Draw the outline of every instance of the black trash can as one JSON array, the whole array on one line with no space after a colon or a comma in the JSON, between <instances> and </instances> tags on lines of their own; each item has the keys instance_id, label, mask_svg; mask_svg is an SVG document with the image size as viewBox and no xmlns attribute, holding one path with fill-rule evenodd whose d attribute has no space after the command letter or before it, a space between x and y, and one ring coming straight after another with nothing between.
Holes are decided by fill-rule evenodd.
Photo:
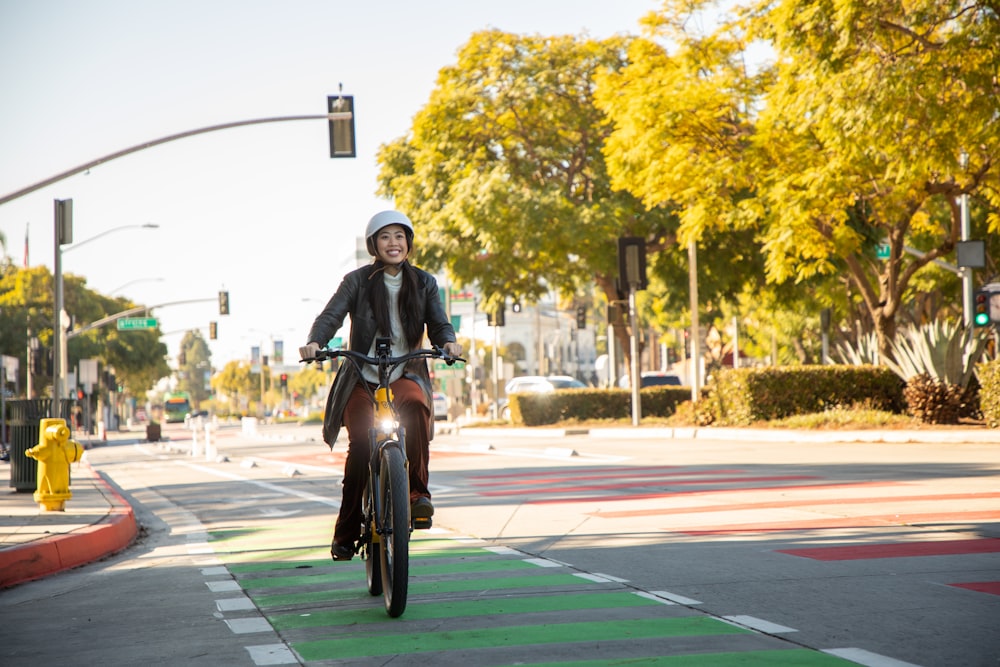
<instances>
[{"instance_id":1,"label":"black trash can","mask_svg":"<svg viewBox=\"0 0 1000 667\"><path fill-rule=\"evenodd\" d=\"M49 418L53 399L17 399L6 401L7 415L10 437L10 486L18 492L33 492L37 486L37 461L27 456L24 452L38 444L41 419ZM62 413L60 417L68 421L74 401L63 399L62 404Z\"/></svg>"}]
</instances>

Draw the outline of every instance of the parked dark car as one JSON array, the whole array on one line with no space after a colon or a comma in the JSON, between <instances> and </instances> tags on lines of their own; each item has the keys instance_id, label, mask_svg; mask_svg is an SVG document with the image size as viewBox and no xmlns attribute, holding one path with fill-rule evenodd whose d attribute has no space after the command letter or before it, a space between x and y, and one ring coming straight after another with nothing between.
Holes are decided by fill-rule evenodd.
<instances>
[{"instance_id":1,"label":"parked dark car","mask_svg":"<svg viewBox=\"0 0 1000 667\"><path fill-rule=\"evenodd\" d=\"M640 388L655 386L682 386L682 382L677 375L670 373L658 371L645 371L640 374ZM628 376L622 376L619 381L619 388L629 388L630 384Z\"/></svg>"}]
</instances>

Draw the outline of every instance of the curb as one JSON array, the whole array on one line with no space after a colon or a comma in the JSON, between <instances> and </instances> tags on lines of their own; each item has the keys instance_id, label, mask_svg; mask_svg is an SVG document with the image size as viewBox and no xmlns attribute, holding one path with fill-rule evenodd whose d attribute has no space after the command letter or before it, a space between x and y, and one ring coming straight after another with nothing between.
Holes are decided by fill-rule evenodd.
<instances>
[{"instance_id":1,"label":"curb","mask_svg":"<svg viewBox=\"0 0 1000 667\"><path fill-rule=\"evenodd\" d=\"M110 504L109 513L96 523L69 533L35 541L13 548L0 551L0 589L37 579L93 562L122 550L131 544L138 532L133 509L124 498L107 483L89 464L84 464L93 478L94 485Z\"/></svg>"},{"instance_id":2,"label":"curb","mask_svg":"<svg viewBox=\"0 0 1000 667\"><path fill-rule=\"evenodd\" d=\"M842 431L834 430L808 430L694 427L663 428L609 427L587 428L525 428L458 427L453 433L459 435L495 438L564 438L568 436L584 436L594 439L608 438L646 440L733 440L759 442L862 443L931 444L968 443L1000 444L1000 431L995 429L915 430L883 430L879 429Z\"/></svg>"}]
</instances>

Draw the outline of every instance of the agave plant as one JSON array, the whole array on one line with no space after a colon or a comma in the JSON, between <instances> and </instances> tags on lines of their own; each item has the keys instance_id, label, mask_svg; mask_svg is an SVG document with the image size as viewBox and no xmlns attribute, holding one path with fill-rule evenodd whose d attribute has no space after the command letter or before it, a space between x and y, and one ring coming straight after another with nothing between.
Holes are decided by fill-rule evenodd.
<instances>
[{"instance_id":1,"label":"agave plant","mask_svg":"<svg viewBox=\"0 0 1000 667\"><path fill-rule=\"evenodd\" d=\"M834 352L844 364L857 366L864 365L879 365L880 358L877 335L874 331L867 334L859 335L856 348L848 342L835 345Z\"/></svg>"},{"instance_id":2,"label":"agave plant","mask_svg":"<svg viewBox=\"0 0 1000 667\"><path fill-rule=\"evenodd\" d=\"M967 398L969 385L988 340L985 335L976 335L975 330L945 321L935 321L917 328L911 327L901 332L891 344L892 358L883 360L889 368L907 383L904 394L911 412L922 421L932 423L957 423L960 415L969 411L963 406Z\"/></svg>"}]
</instances>

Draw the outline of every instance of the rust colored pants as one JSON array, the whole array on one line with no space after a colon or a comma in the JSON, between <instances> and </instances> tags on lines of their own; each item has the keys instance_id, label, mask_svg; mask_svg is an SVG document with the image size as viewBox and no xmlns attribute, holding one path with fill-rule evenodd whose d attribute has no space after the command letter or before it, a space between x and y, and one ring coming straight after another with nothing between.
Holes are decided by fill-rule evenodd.
<instances>
[{"instance_id":1,"label":"rust colored pants","mask_svg":"<svg viewBox=\"0 0 1000 667\"><path fill-rule=\"evenodd\" d=\"M374 410L371 399L364 387L357 385L348 400L344 414L344 424L348 433L348 446L343 485L342 503L334 532L334 542L345 545L351 545L359 539L363 519L362 500L367 479L370 454L369 432L374 418ZM405 428L406 448L409 470L410 498L411 502L420 497L430 497L428 486L429 441L428 437L430 413L423 391L417 383L407 378L402 378L390 384L401 425Z\"/></svg>"}]
</instances>

